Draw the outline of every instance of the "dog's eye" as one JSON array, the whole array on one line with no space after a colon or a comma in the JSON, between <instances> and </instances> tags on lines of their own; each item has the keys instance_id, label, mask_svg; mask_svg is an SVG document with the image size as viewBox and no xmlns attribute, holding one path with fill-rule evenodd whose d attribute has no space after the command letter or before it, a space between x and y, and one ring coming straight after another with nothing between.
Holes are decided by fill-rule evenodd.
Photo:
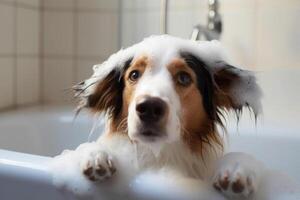
<instances>
[{"instance_id":1,"label":"dog's eye","mask_svg":"<svg viewBox=\"0 0 300 200\"><path fill-rule=\"evenodd\" d=\"M192 79L190 75L186 72L182 72L184 71L180 72L177 74L177 81L180 85L184 86L188 86L192 83Z\"/></svg>"},{"instance_id":2,"label":"dog's eye","mask_svg":"<svg viewBox=\"0 0 300 200\"><path fill-rule=\"evenodd\" d=\"M129 75L129 79L132 81L136 81L140 76L140 72L138 70L134 70L132 71L131 71Z\"/></svg>"}]
</instances>

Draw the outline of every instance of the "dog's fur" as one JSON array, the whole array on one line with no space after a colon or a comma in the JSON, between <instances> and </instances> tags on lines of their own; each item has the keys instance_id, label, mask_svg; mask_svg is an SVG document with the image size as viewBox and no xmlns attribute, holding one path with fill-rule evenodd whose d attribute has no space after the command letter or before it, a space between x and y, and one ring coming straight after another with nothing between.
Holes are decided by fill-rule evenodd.
<instances>
[{"instance_id":1,"label":"dog's fur","mask_svg":"<svg viewBox=\"0 0 300 200\"><path fill-rule=\"evenodd\" d=\"M163 166L172 166L188 176L196 178L208 179L213 175L216 162L223 154L223 138L219 133L219 126L225 130L223 123L223 113L232 110L239 116L244 106L250 108L256 116L261 111L260 102L261 93L252 72L236 68L227 63L222 49L218 42L196 42L184 40L169 36L153 36L127 49L119 51L102 64L94 66L94 75L90 78L74 87L80 100L79 109L88 108L96 113L105 113L108 125L104 135L99 139L106 141L121 138L129 141L129 145L139 145L145 154L154 156L144 156L140 166L154 167ZM229 179L230 169L218 174L213 181L215 188L228 195L241 195L248 196L251 192L249 187L253 187L254 181L249 178L247 174L243 177L238 176L234 179ZM159 123L147 122L148 124L143 123L137 112L137 106L142 99L147 99L153 97L160 100L167 106ZM92 172L91 165L84 167L84 173L92 180L101 179ZM114 171L113 163L108 160L110 173L112 175ZM131 74L138 71L138 77L132 80ZM98 175L105 173L102 165L102 171L98 169ZM155 136L144 135L148 131ZM229 184L232 189L227 191Z\"/></svg>"}]
</instances>

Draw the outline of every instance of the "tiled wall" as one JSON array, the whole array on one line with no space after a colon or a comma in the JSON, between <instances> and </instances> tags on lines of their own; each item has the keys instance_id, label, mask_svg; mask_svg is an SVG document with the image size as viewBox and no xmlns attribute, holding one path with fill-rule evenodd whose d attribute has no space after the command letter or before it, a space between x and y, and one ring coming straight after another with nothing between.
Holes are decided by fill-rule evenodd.
<instances>
[{"instance_id":1,"label":"tiled wall","mask_svg":"<svg viewBox=\"0 0 300 200\"><path fill-rule=\"evenodd\" d=\"M39 67L40 27L40 19L39 0L0 0L0 25L1 29L0 46L0 108L13 107L11 106L30 104L36 102L40 99L40 71Z\"/></svg>"},{"instance_id":2,"label":"tiled wall","mask_svg":"<svg viewBox=\"0 0 300 200\"><path fill-rule=\"evenodd\" d=\"M72 100L70 91L68 89L74 84L90 76L92 72L92 64L101 63L104 59L119 48L118 31L118 0L112 0L108 1L102 0L44 0L42 4L42 18L43 22L42 34L43 38L42 51L42 78L43 82L42 87L43 102L61 102L68 103Z\"/></svg>"},{"instance_id":3,"label":"tiled wall","mask_svg":"<svg viewBox=\"0 0 300 200\"><path fill-rule=\"evenodd\" d=\"M112 0L108 1L104 0L0 0L0 109L8 108L23 105L28 105L36 103L70 103L72 100L69 88L74 84L91 75L92 71L92 65L101 62L120 47L119 40L119 0Z\"/></svg>"},{"instance_id":4,"label":"tiled wall","mask_svg":"<svg viewBox=\"0 0 300 200\"><path fill-rule=\"evenodd\" d=\"M234 62L236 64L260 70L277 67L300 67L300 30L299 26L300 8L300 0L294 0L278 1L268 0L220 0L220 11L222 16L224 29L221 40L228 51L230 56ZM154 0L150 1L144 0L127 0L122 2L122 45L127 46L139 41L146 36L159 33L159 22L160 0ZM208 9L207 0L169 0L168 26L167 28L169 34L185 38L189 38L192 31L192 27L199 23L206 25L206 18Z\"/></svg>"},{"instance_id":5,"label":"tiled wall","mask_svg":"<svg viewBox=\"0 0 300 200\"><path fill-rule=\"evenodd\" d=\"M68 90L74 83L78 82L91 75L91 66L96 63L100 63L122 46L126 47L138 41L147 36L160 33L160 0L8 0L0 0L0 109L22 105L44 102L44 103L71 102L71 94ZM269 0L220 0L222 18L224 25L224 29L221 40L235 63L246 67L260 70L275 67L300 67L300 30L298 20L300 16L300 0L277 1ZM206 24L207 8L207 0L169 0L168 25L168 33L180 37L189 38L194 25L199 23Z\"/></svg>"}]
</instances>

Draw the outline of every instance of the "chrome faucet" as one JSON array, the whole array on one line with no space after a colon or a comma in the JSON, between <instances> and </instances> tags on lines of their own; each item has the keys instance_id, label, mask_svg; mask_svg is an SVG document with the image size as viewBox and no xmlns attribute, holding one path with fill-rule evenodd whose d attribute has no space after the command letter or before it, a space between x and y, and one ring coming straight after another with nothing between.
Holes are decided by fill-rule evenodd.
<instances>
[{"instance_id":1,"label":"chrome faucet","mask_svg":"<svg viewBox=\"0 0 300 200\"><path fill-rule=\"evenodd\" d=\"M222 22L221 17L218 11L219 9L219 1L217 0L208 0L208 9L209 7L208 16L208 22L206 26L206 27L200 24L198 24L195 26L194 27L191 36L191 40L219 40L221 35L222 29Z\"/></svg>"}]
</instances>

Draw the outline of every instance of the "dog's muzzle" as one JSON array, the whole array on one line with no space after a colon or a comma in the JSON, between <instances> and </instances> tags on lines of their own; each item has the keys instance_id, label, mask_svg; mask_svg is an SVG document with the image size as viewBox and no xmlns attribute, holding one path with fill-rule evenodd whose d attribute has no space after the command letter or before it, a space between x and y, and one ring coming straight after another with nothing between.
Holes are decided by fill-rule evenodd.
<instances>
[{"instance_id":1,"label":"dog's muzzle","mask_svg":"<svg viewBox=\"0 0 300 200\"><path fill-rule=\"evenodd\" d=\"M136 106L136 110L139 117L142 122L147 123L156 123L160 121L164 116L166 112L166 107L167 107L165 102L159 98L155 97L145 97L140 99Z\"/></svg>"},{"instance_id":2,"label":"dog's muzzle","mask_svg":"<svg viewBox=\"0 0 300 200\"><path fill-rule=\"evenodd\" d=\"M138 118L139 116L141 126L140 127L140 132L143 136L148 137L162 136L164 135L165 123L168 111L168 107L165 101L158 97L143 96L143 97L138 99L136 103L136 111Z\"/></svg>"}]
</instances>

